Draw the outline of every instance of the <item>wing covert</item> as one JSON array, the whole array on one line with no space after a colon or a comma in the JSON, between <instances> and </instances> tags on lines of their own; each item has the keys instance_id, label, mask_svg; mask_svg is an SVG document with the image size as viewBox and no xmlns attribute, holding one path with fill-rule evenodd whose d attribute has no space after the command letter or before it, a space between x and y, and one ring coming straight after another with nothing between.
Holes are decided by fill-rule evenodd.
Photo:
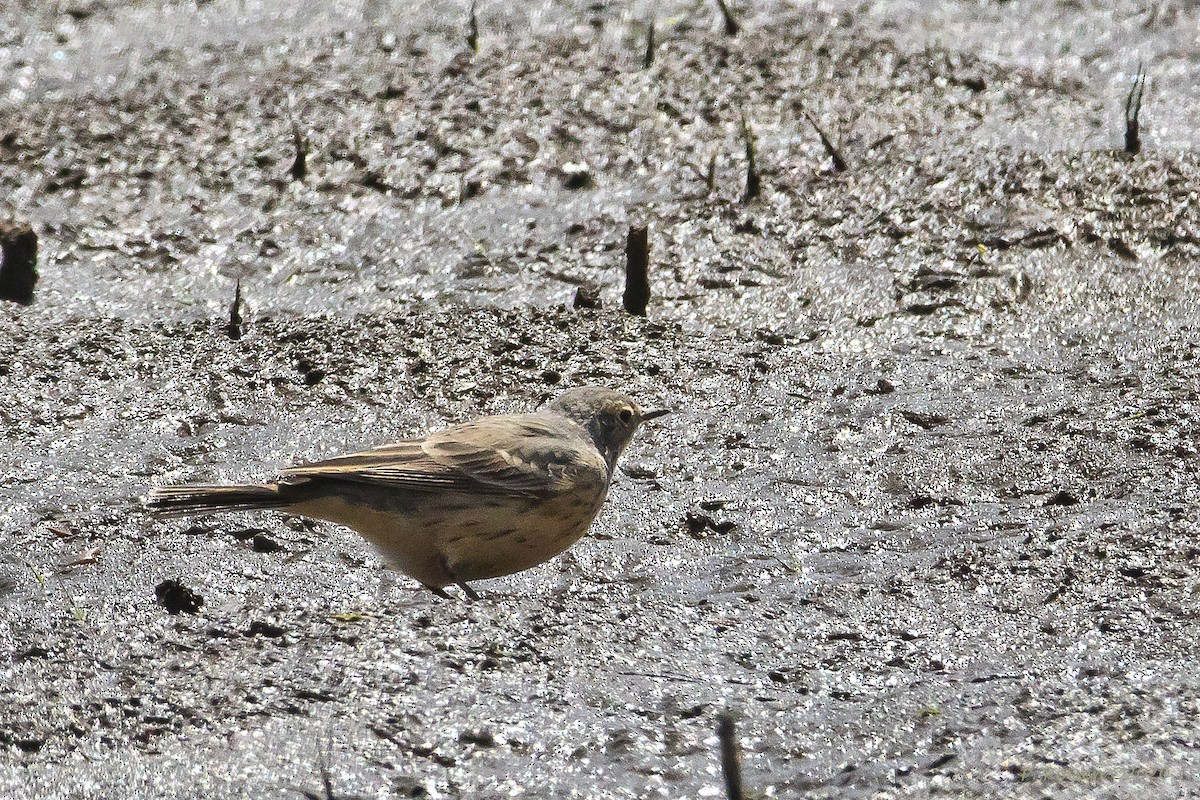
<instances>
[{"instance_id":1,"label":"wing covert","mask_svg":"<svg viewBox=\"0 0 1200 800\"><path fill-rule=\"evenodd\" d=\"M410 491L452 491L537 497L552 495L581 481L599 483L608 481L607 466L599 452L568 422L536 414L491 417L458 425L432 434L424 440L409 440L285 470L284 477L324 478L377 484Z\"/></svg>"}]
</instances>

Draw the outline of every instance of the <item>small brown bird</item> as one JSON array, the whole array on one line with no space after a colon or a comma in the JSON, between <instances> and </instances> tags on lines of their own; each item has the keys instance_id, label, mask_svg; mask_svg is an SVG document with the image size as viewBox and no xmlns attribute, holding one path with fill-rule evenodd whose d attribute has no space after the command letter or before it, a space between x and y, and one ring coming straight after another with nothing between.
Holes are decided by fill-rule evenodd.
<instances>
[{"instance_id":1,"label":"small brown bird","mask_svg":"<svg viewBox=\"0 0 1200 800\"><path fill-rule=\"evenodd\" d=\"M666 410L646 411L624 394L599 387L583 387L567 391L542 410L527 414L494 416L459 424L426 436L284 470L276 482L247 485L185 485L153 488L145 502L150 509L174 514L273 509L334 522L356 530L377 547L389 565L419 581L437 595L447 597L443 587L456 583L472 600L478 596L466 582L514 573L535 566L566 550L586 532L605 500L617 461L642 423L666 414Z\"/></svg>"}]
</instances>

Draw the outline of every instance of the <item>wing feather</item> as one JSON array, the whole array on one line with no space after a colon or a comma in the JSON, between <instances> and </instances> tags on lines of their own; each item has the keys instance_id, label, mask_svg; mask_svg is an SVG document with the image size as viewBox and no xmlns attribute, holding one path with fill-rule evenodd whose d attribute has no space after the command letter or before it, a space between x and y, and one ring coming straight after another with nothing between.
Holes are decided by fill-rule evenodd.
<instances>
[{"instance_id":1,"label":"wing feather","mask_svg":"<svg viewBox=\"0 0 1200 800\"><path fill-rule=\"evenodd\" d=\"M606 462L579 428L568 421L537 414L490 417L458 425L433 434L422 440L408 440L284 470L284 477L322 478L376 484L407 491L448 491L538 497L547 497L568 488L580 479L598 482L608 481Z\"/></svg>"}]
</instances>

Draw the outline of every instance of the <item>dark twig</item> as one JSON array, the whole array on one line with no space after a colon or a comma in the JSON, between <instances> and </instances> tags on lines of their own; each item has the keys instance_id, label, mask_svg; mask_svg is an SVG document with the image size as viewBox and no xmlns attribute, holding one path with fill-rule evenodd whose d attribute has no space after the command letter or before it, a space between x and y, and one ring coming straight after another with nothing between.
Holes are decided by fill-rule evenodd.
<instances>
[{"instance_id":1,"label":"dark twig","mask_svg":"<svg viewBox=\"0 0 1200 800\"><path fill-rule=\"evenodd\" d=\"M602 307L602 300L599 287L589 282L578 286L573 301L573 308L578 309L597 309Z\"/></svg>"},{"instance_id":2,"label":"dark twig","mask_svg":"<svg viewBox=\"0 0 1200 800\"><path fill-rule=\"evenodd\" d=\"M471 0L469 7L467 26L466 39L467 44L471 51L477 53L478 51L478 27L476 9L476 0Z\"/></svg>"},{"instance_id":3,"label":"dark twig","mask_svg":"<svg viewBox=\"0 0 1200 800\"><path fill-rule=\"evenodd\" d=\"M331 731L330 737L324 746L318 741L318 762L321 780L324 793L322 800L337 800L334 792L330 766L331 754Z\"/></svg>"},{"instance_id":4,"label":"dark twig","mask_svg":"<svg viewBox=\"0 0 1200 800\"><path fill-rule=\"evenodd\" d=\"M243 326L242 305L243 301L240 283L238 278L235 289L235 295L230 307L229 316L229 321L226 328L226 332L230 339L239 341L243 333Z\"/></svg>"},{"instance_id":5,"label":"dark twig","mask_svg":"<svg viewBox=\"0 0 1200 800\"><path fill-rule=\"evenodd\" d=\"M723 19L724 31L725 35L731 37L737 35L741 29L739 24L734 17L726 1L727 0L716 0L718 6Z\"/></svg>"},{"instance_id":6,"label":"dark twig","mask_svg":"<svg viewBox=\"0 0 1200 800\"><path fill-rule=\"evenodd\" d=\"M1131 87L1125 103L1125 129L1124 148L1126 153L1133 155L1139 154L1141 149L1139 114L1143 99L1147 75L1141 62L1139 62L1135 79Z\"/></svg>"},{"instance_id":7,"label":"dark twig","mask_svg":"<svg viewBox=\"0 0 1200 800\"><path fill-rule=\"evenodd\" d=\"M337 800L334 793L330 766L330 754L328 749L322 748L319 755L319 766L324 796L323 800Z\"/></svg>"},{"instance_id":8,"label":"dark twig","mask_svg":"<svg viewBox=\"0 0 1200 800\"><path fill-rule=\"evenodd\" d=\"M645 316L650 296L650 286L648 277L649 253L648 226L630 226L627 236L626 259L626 278L623 296L623 305L626 311L632 314Z\"/></svg>"},{"instance_id":9,"label":"dark twig","mask_svg":"<svg viewBox=\"0 0 1200 800\"><path fill-rule=\"evenodd\" d=\"M652 65L654 60L655 48L656 21L652 19L649 26L643 60L643 69L649 69Z\"/></svg>"},{"instance_id":10,"label":"dark twig","mask_svg":"<svg viewBox=\"0 0 1200 800\"><path fill-rule=\"evenodd\" d=\"M720 741L722 769L725 781L728 800L745 800L745 795L743 790L739 751L735 736L735 725L732 713L726 712L720 716L718 728L718 736Z\"/></svg>"},{"instance_id":11,"label":"dark twig","mask_svg":"<svg viewBox=\"0 0 1200 800\"><path fill-rule=\"evenodd\" d=\"M697 178L703 182L710 193L715 190L716 182L716 173L719 148L714 148L707 163L706 168L703 169L695 164L688 164L689 168L693 171Z\"/></svg>"},{"instance_id":12,"label":"dark twig","mask_svg":"<svg viewBox=\"0 0 1200 800\"><path fill-rule=\"evenodd\" d=\"M299 126L293 122L293 140L295 153L293 162L289 170L290 177L296 181L303 181L307 174L307 162L308 146L306 138L300 130Z\"/></svg>"},{"instance_id":13,"label":"dark twig","mask_svg":"<svg viewBox=\"0 0 1200 800\"><path fill-rule=\"evenodd\" d=\"M317 743L318 751L318 766L322 787L320 791L314 791L293 786L293 790L301 794L308 800L337 800L333 787L332 777L329 763L330 759L329 749L318 739Z\"/></svg>"},{"instance_id":14,"label":"dark twig","mask_svg":"<svg viewBox=\"0 0 1200 800\"><path fill-rule=\"evenodd\" d=\"M38 237L30 226L0 222L0 299L12 301L24 305L32 305L34 298L34 291L38 278L37 267Z\"/></svg>"},{"instance_id":15,"label":"dark twig","mask_svg":"<svg viewBox=\"0 0 1200 800\"><path fill-rule=\"evenodd\" d=\"M743 114L742 121L742 128L747 166L745 192L743 198L743 203L749 203L761 194L761 179L756 166L756 146L752 129L749 122Z\"/></svg>"},{"instance_id":16,"label":"dark twig","mask_svg":"<svg viewBox=\"0 0 1200 800\"><path fill-rule=\"evenodd\" d=\"M823 130L812 115L805 109L801 108L800 110L803 115L810 123L818 135L823 146L827 154L831 157L834 171L840 173L848 170L848 166L842 155Z\"/></svg>"}]
</instances>

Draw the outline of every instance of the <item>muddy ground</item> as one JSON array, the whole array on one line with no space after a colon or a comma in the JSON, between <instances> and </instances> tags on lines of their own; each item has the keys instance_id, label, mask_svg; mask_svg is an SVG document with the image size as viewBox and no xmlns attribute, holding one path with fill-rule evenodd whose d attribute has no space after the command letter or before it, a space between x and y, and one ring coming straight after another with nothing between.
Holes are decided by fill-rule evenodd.
<instances>
[{"instance_id":1,"label":"muddy ground","mask_svg":"<svg viewBox=\"0 0 1200 800\"><path fill-rule=\"evenodd\" d=\"M17 798L304 797L360 797L722 797L716 730L721 713L733 712L750 797L1178 797L1200 795L1197 563L1200 215L1196 122L1199 13L1190 3L734 3L742 30L730 38L709 3L478 3L478 53L467 48L464 3L16 0L0 9L0 218L32 224L42 244L35 304L0 308L0 796ZM482 602L441 601L389 572L353 533L266 514L180 521L148 518L136 499L154 482L257 479L293 462L383 442L479 414L530 409L565 386L600 382L677 411L634 442L592 535L564 556L527 573L481 584ZM620 310L625 233L640 222L651 226L653 300L645 320ZM1149 71L1140 156L1122 153L1122 108L1140 59ZM204 604L172 615L155 590L174 580ZM754 138L762 194L747 201L744 118ZM238 280L245 303L241 339L226 326ZM830 137L849 167L839 173L808 117ZM577 289L598 286L601 308L573 308ZM651 16L656 17L654 63L643 65ZM302 180L294 170L297 139L307 151Z\"/></svg>"}]
</instances>

